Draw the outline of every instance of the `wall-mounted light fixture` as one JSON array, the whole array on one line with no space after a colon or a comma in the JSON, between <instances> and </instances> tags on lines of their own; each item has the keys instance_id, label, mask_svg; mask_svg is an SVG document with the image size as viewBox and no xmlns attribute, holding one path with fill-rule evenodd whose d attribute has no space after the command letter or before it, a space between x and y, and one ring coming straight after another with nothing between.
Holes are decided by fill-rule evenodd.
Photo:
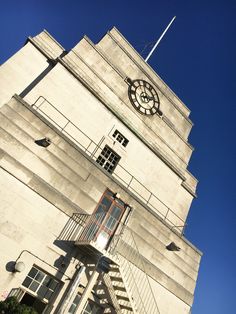
<instances>
[{"instance_id":1,"label":"wall-mounted light fixture","mask_svg":"<svg viewBox=\"0 0 236 314\"><path fill-rule=\"evenodd\" d=\"M15 263L13 272L20 272L24 271L25 267L25 266L24 262L19 261Z\"/></svg>"},{"instance_id":2,"label":"wall-mounted light fixture","mask_svg":"<svg viewBox=\"0 0 236 314\"><path fill-rule=\"evenodd\" d=\"M45 137L45 138L37 140L35 140L35 143L40 146L43 147L47 147L51 144L51 140L49 138Z\"/></svg>"},{"instance_id":3,"label":"wall-mounted light fixture","mask_svg":"<svg viewBox=\"0 0 236 314\"><path fill-rule=\"evenodd\" d=\"M180 247L179 247L173 242L170 243L170 244L166 246L166 249L170 251L180 251Z\"/></svg>"},{"instance_id":4,"label":"wall-mounted light fixture","mask_svg":"<svg viewBox=\"0 0 236 314\"><path fill-rule=\"evenodd\" d=\"M116 199L120 199L120 194L118 193L114 193L113 198Z\"/></svg>"}]
</instances>

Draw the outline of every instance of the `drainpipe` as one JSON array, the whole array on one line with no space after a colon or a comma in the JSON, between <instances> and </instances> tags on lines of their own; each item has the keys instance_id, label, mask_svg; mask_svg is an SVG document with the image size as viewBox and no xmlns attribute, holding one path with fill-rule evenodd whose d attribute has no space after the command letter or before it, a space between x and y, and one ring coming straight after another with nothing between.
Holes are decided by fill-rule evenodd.
<instances>
[{"instance_id":1,"label":"drainpipe","mask_svg":"<svg viewBox=\"0 0 236 314\"><path fill-rule=\"evenodd\" d=\"M58 314L68 313L67 309L69 305L71 299L73 295L79 284L81 278L84 272L86 267L83 265L81 265L78 269L75 277L72 283L71 284L69 289L59 309L57 313Z\"/></svg>"}]
</instances>

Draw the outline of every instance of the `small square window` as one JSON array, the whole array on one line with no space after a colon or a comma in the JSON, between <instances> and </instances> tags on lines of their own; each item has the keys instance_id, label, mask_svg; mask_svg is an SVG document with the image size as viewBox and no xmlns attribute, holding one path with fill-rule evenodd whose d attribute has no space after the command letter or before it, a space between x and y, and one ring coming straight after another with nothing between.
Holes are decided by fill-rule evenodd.
<instances>
[{"instance_id":1,"label":"small square window","mask_svg":"<svg viewBox=\"0 0 236 314\"><path fill-rule=\"evenodd\" d=\"M117 165L120 159L120 156L118 155L111 149L106 145L103 149L101 153L98 157L96 161L99 164L106 170L110 173L112 173Z\"/></svg>"},{"instance_id":2,"label":"small square window","mask_svg":"<svg viewBox=\"0 0 236 314\"><path fill-rule=\"evenodd\" d=\"M123 146L126 147L128 143L129 142L127 138L126 138L117 130L115 130L112 135L116 140L118 142Z\"/></svg>"},{"instance_id":3,"label":"small square window","mask_svg":"<svg viewBox=\"0 0 236 314\"><path fill-rule=\"evenodd\" d=\"M22 284L23 286L36 293L39 297L40 298L44 298L48 300L52 297L53 294L56 290L59 285L59 282L49 275L40 270L35 267L32 267L26 278L24 280Z\"/></svg>"}]
</instances>

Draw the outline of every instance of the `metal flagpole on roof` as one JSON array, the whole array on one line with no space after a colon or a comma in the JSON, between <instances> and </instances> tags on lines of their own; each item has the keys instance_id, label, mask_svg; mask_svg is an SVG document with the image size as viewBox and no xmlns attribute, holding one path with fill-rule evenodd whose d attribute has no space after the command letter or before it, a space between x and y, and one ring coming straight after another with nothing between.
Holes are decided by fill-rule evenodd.
<instances>
[{"instance_id":1,"label":"metal flagpole on roof","mask_svg":"<svg viewBox=\"0 0 236 314\"><path fill-rule=\"evenodd\" d=\"M175 20L176 16L174 16L164 31L160 37L157 41L156 43L148 55L145 60L147 62L150 57L156 48L157 46L160 42L163 37L173 22Z\"/></svg>"}]
</instances>

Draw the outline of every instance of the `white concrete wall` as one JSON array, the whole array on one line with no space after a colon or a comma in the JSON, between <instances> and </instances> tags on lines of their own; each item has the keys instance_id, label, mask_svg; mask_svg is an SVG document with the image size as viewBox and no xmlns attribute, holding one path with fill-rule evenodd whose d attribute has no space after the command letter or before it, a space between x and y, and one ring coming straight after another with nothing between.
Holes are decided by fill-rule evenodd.
<instances>
[{"instance_id":1,"label":"white concrete wall","mask_svg":"<svg viewBox=\"0 0 236 314\"><path fill-rule=\"evenodd\" d=\"M134 177L146 187L146 189L142 187L134 180L131 187L147 200L150 194L147 189L157 196L166 206L163 206L158 200L153 197L151 201L154 207L159 207L161 212L166 215L168 208L172 209L184 222L185 220L193 197L181 185L182 180L160 159L148 148L118 119L89 91L61 65L58 64L25 98L32 105L40 96L43 96L49 101L74 124L80 128L90 138L97 144L105 136L101 149L106 143L118 153L122 157L119 164L129 171ZM39 108L44 111L58 123L62 127L66 126L67 120L60 115L45 102ZM110 134L112 129L118 129L130 142L124 150L119 143L115 143ZM75 127L68 125L64 130L69 133L87 146L89 141L79 134ZM130 175L125 174L118 166L115 173L125 177L127 184L130 180ZM181 225L181 221L176 221L176 224ZM92 153L94 144L90 148Z\"/></svg>"},{"instance_id":2,"label":"white concrete wall","mask_svg":"<svg viewBox=\"0 0 236 314\"><path fill-rule=\"evenodd\" d=\"M1 278L0 287L0 298L2 301L13 288L19 288L32 266L35 265L58 279L63 287L60 293L61 296L68 284L67 277L60 275L53 266L55 262L61 255L66 256L65 251L54 244L54 243L69 217L59 210L25 185L2 169L0 169L0 196L1 200L0 215L1 219L0 226L1 255L0 264L0 274ZM25 269L20 273L12 273L5 270L8 263L16 260L23 250L27 250L33 254L24 251L19 260L25 264ZM79 262L72 258L67 270L60 269L66 272L67 276L72 277L75 271L75 266ZM48 238L45 243L45 236ZM53 307L55 308L57 301Z\"/></svg>"},{"instance_id":3,"label":"white concrete wall","mask_svg":"<svg viewBox=\"0 0 236 314\"><path fill-rule=\"evenodd\" d=\"M19 94L48 67L49 64L46 62L46 58L29 42L23 47L14 55L3 64L0 67L0 107L5 103L11 99L14 94Z\"/></svg>"},{"instance_id":4,"label":"white concrete wall","mask_svg":"<svg viewBox=\"0 0 236 314\"><path fill-rule=\"evenodd\" d=\"M161 314L175 314L179 313L184 314L189 314L190 308L190 306L185 303L160 285L151 278L149 276L150 283L157 302L158 308Z\"/></svg>"}]
</instances>

